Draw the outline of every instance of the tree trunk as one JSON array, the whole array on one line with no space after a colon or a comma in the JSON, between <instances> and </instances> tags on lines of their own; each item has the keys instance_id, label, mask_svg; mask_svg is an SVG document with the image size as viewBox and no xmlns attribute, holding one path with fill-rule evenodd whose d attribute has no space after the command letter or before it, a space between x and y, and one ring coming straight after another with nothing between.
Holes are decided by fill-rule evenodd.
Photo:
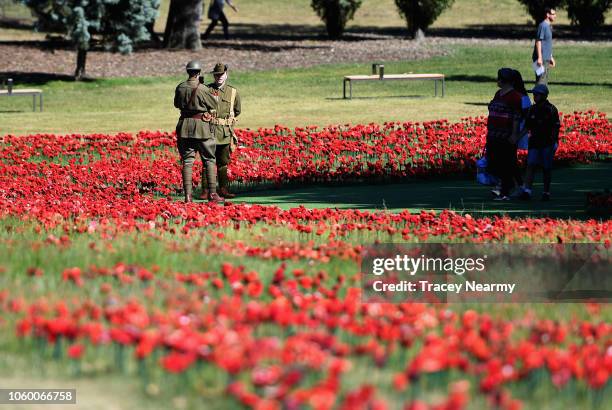
<instances>
[{"instance_id":1,"label":"tree trunk","mask_svg":"<svg viewBox=\"0 0 612 410\"><path fill-rule=\"evenodd\" d=\"M343 28L341 12L339 3L336 1L330 4L327 9L326 22L326 28L328 35L331 39L337 39L342 36L344 27Z\"/></svg>"},{"instance_id":2,"label":"tree trunk","mask_svg":"<svg viewBox=\"0 0 612 410\"><path fill-rule=\"evenodd\" d=\"M200 38L199 27L202 15L202 0L171 0L164 36L164 48L179 49L187 49L196 50L202 47Z\"/></svg>"},{"instance_id":3,"label":"tree trunk","mask_svg":"<svg viewBox=\"0 0 612 410\"><path fill-rule=\"evenodd\" d=\"M408 20L408 29L410 38L416 40L420 40L424 38L424 34L423 30L419 26L419 22L417 18L417 12L419 9L418 0L412 0L412 6L410 12L410 17L406 20Z\"/></svg>"},{"instance_id":4,"label":"tree trunk","mask_svg":"<svg viewBox=\"0 0 612 410\"><path fill-rule=\"evenodd\" d=\"M77 54L77 58L75 74L75 80L79 81L82 80L86 73L85 71L86 67L86 63L87 51L88 50L79 48Z\"/></svg>"},{"instance_id":5,"label":"tree trunk","mask_svg":"<svg viewBox=\"0 0 612 410\"><path fill-rule=\"evenodd\" d=\"M149 33L151 40L156 45L154 46L159 47L162 42L160 36L154 31L155 19L151 22L147 23L145 27Z\"/></svg>"},{"instance_id":6,"label":"tree trunk","mask_svg":"<svg viewBox=\"0 0 612 410\"><path fill-rule=\"evenodd\" d=\"M415 39L413 40L421 41L425 39L425 33L422 29L418 28L415 33L413 38Z\"/></svg>"}]
</instances>

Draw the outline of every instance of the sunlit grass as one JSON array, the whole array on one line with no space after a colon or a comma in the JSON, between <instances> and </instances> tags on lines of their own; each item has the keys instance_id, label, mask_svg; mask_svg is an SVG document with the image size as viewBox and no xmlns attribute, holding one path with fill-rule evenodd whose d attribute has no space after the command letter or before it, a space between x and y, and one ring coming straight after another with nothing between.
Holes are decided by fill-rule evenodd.
<instances>
[{"instance_id":1,"label":"sunlit grass","mask_svg":"<svg viewBox=\"0 0 612 410\"><path fill-rule=\"evenodd\" d=\"M529 60L530 44L468 47L460 46L449 49L450 55L421 61L385 62L386 73L422 72L439 72L446 75L446 98L433 98L433 84L429 81L384 82L356 83L352 100L342 100L342 79L344 75L368 73L371 68L366 64L323 65L311 68L277 70L262 72L231 72L230 82L240 90L244 110L239 119L238 127L247 128L270 127L279 123L290 127L316 124L363 123L391 121L421 121L445 118L454 121L466 116L486 115L486 106L496 90L495 78L498 67L509 66L519 68L527 81L533 81ZM175 87L182 77L112 79L81 83L55 81L42 85L45 98L45 112L31 112L31 99L20 97L0 98L0 136L8 133L19 135L45 132L60 133L94 133L133 132L144 129L169 131L174 129L178 115L172 101ZM611 46L582 44L555 47L558 66L552 75L550 100L563 112L592 109L612 113L612 102L610 98L612 55Z\"/></svg>"}]
</instances>

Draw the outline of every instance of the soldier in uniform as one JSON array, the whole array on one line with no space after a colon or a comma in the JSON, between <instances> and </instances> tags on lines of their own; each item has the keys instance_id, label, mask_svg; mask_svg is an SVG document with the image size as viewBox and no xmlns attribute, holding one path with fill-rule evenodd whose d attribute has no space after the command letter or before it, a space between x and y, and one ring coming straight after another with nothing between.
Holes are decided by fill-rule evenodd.
<instances>
[{"instance_id":1,"label":"soldier in uniform","mask_svg":"<svg viewBox=\"0 0 612 410\"><path fill-rule=\"evenodd\" d=\"M207 86L203 85L200 77L201 69L200 63L196 61L190 61L186 67L189 78L185 81L180 83L175 89L174 106L180 110L180 116L176 128L178 150L181 158L183 186L185 197L185 202L192 202L192 169L198 152L203 162L202 180L208 180L207 199L212 202L222 202L223 200L216 192L216 180L215 157L216 141L214 129L210 122L212 116L210 112L216 106L216 102L212 97Z\"/></svg>"},{"instance_id":2,"label":"soldier in uniform","mask_svg":"<svg viewBox=\"0 0 612 410\"><path fill-rule=\"evenodd\" d=\"M217 142L215 154L217 167L219 186L219 195L225 198L234 198L235 194L229 193L228 166L230 162L231 153L237 145L237 138L234 131L237 116L241 114L241 102L239 94L235 88L227 84L228 70L227 64L217 63L212 72L215 82L208 84L209 92L216 102L216 111L213 115L211 122L214 126L214 134ZM203 180L203 195L207 195ZM210 181L207 186L210 187Z\"/></svg>"}]
</instances>

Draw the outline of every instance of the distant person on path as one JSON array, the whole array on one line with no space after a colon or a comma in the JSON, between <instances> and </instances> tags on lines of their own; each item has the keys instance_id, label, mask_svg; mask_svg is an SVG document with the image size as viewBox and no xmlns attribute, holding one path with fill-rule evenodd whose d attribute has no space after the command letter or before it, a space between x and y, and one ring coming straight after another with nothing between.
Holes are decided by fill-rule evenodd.
<instances>
[{"instance_id":1,"label":"distant person on path","mask_svg":"<svg viewBox=\"0 0 612 410\"><path fill-rule=\"evenodd\" d=\"M546 201L550 200L550 194L552 175L553 158L558 146L558 142L560 123L558 111L556 107L548 101L548 97L549 91L546 85L538 84L531 91L533 94L535 103L529 110L527 118L526 125L530 133L527 163L528 167L522 194L521 199L531 199L532 195L532 185L536 166L541 166L543 170L543 174L544 190L542 194L542 200Z\"/></svg>"},{"instance_id":2,"label":"distant person on path","mask_svg":"<svg viewBox=\"0 0 612 410\"><path fill-rule=\"evenodd\" d=\"M552 25L556 18L556 13L555 9L547 7L545 10L545 14L544 19L538 26L532 58L534 65L534 69L543 69L543 72L539 74L536 71L536 84L547 84L549 76L549 71L551 67L555 67L556 65L553 55L552 36Z\"/></svg>"},{"instance_id":3,"label":"distant person on path","mask_svg":"<svg viewBox=\"0 0 612 410\"><path fill-rule=\"evenodd\" d=\"M202 177L208 181L208 190L207 199L212 202L222 202L223 200L216 192L216 178L215 159L216 140L213 128L210 123L212 117L211 112L217 104L205 85L201 84L200 78L201 66L198 61L191 61L185 66L188 74L188 79L180 83L175 89L174 106L180 110L180 117L176 127L177 145L181 160L183 188L186 203L192 202L192 175L196 154L199 153L203 163L203 170L202 174L206 173L206 178Z\"/></svg>"},{"instance_id":4,"label":"distant person on path","mask_svg":"<svg viewBox=\"0 0 612 410\"><path fill-rule=\"evenodd\" d=\"M203 36L203 39L206 40L219 21L221 21L223 29L225 40L229 39L229 22L223 10L224 8L224 4L226 3L236 12L238 12L238 8L234 6L231 0L211 0L208 12L208 17L211 21L208 27Z\"/></svg>"},{"instance_id":5,"label":"distant person on path","mask_svg":"<svg viewBox=\"0 0 612 410\"><path fill-rule=\"evenodd\" d=\"M501 181L501 186L499 192L494 192L496 195L495 200L502 201L509 200L510 191L513 187L516 165L516 143L518 139L522 102L522 95L513 88L514 70L507 68L501 68L498 72L498 85L499 89L494 96L488 107L487 136L486 149L489 171L493 175L498 177Z\"/></svg>"},{"instance_id":6,"label":"distant person on path","mask_svg":"<svg viewBox=\"0 0 612 410\"><path fill-rule=\"evenodd\" d=\"M217 178L219 182L219 193L223 198L230 199L237 196L229 191L229 185L228 168L231 158L231 154L235 149L237 145L237 138L235 134L234 127L241 112L241 100L236 88L227 84L228 76L228 66L222 63L217 63L214 67L211 73L214 77L214 82L208 85L210 95L214 98L216 111L210 123L214 125L213 129L216 142L216 148L215 155L217 167ZM205 188L203 180L203 193ZM208 186L211 185L209 181Z\"/></svg>"}]
</instances>

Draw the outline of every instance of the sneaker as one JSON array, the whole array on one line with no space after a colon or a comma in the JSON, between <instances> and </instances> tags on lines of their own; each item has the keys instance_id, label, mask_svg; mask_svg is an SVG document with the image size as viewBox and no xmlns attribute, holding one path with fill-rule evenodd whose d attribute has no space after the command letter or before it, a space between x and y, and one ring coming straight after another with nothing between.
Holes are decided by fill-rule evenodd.
<instances>
[{"instance_id":1,"label":"sneaker","mask_svg":"<svg viewBox=\"0 0 612 410\"><path fill-rule=\"evenodd\" d=\"M492 200L497 201L509 201L510 199L510 197L506 195L498 195Z\"/></svg>"},{"instance_id":2,"label":"sneaker","mask_svg":"<svg viewBox=\"0 0 612 410\"><path fill-rule=\"evenodd\" d=\"M490 191L491 193L492 194L497 197L501 195L501 190L499 188L495 188Z\"/></svg>"},{"instance_id":3,"label":"sneaker","mask_svg":"<svg viewBox=\"0 0 612 410\"><path fill-rule=\"evenodd\" d=\"M510 198L515 199L517 199L521 197L524 191L523 191L522 187L519 187L515 189L510 196Z\"/></svg>"},{"instance_id":4,"label":"sneaker","mask_svg":"<svg viewBox=\"0 0 612 410\"><path fill-rule=\"evenodd\" d=\"M519 197L519 199L524 200L530 200L531 198L531 194L529 192L525 191L523 191Z\"/></svg>"},{"instance_id":5,"label":"sneaker","mask_svg":"<svg viewBox=\"0 0 612 410\"><path fill-rule=\"evenodd\" d=\"M544 192L543 194L542 192L541 200L547 202L545 201L550 201L551 197L550 193Z\"/></svg>"}]
</instances>

